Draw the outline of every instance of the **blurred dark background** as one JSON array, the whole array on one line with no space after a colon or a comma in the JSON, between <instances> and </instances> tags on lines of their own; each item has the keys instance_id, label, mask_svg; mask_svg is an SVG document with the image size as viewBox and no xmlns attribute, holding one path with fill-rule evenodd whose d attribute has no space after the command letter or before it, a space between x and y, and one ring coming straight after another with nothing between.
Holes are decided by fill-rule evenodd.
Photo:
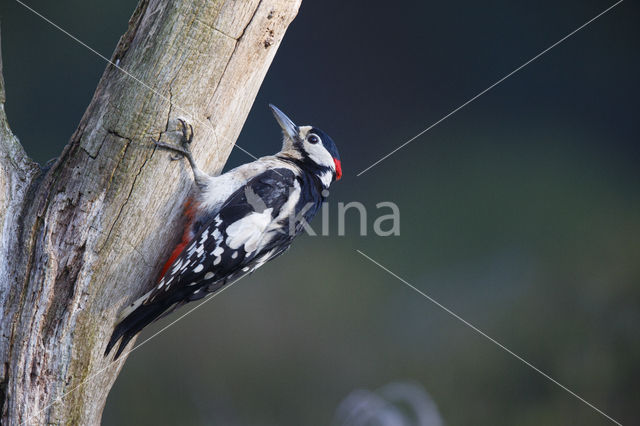
<instances>
[{"instance_id":1,"label":"blurred dark background","mask_svg":"<svg viewBox=\"0 0 640 426\"><path fill-rule=\"evenodd\" d=\"M316 124L333 136L341 151L344 179L333 187L330 207L331 237L300 237L291 251L220 295L131 355L107 402L104 424L329 425L341 400L356 388L374 389L397 380L410 380L428 391L447 425L610 424L606 419L354 252L362 250L624 424L638 424L640 392L640 199L639 194L640 8L628 0L359 178L356 174L615 2L598 0L450 2L304 1L273 63L238 142L259 157L279 150L279 131L266 105L273 102L302 124ZM3 0L0 11L8 114L13 129L31 156L42 163L57 155L68 140L89 101L106 63L12 0ZM31 6L103 54L109 57L135 6L136 0L96 1L63 0L52 2L29 0ZM372 233L380 201L394 201L401 209L401 236L381 238ZM361 201L369 208L368 237L359 236L357 214L350 213L346 237L336 236L337 202ZM234 149L228 168L251 160ZM176 318L176 314L144 331L143 339Z\"/></svg>"}]
</instances>

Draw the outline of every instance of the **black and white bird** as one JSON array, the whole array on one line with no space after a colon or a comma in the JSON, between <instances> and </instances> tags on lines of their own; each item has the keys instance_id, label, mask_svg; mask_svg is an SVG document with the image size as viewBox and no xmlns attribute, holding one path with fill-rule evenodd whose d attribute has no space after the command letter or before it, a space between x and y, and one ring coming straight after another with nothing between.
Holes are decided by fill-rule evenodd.
<instances>
[{"instance_id":1,"label":"black and white bird","mask_svg":"<svg viewBox=\"0 0 640 426\"><path fill-rule=\"evenodd\" d=\"M201 298L222 288L228 281L249 273L287 250L295 237L302 231L304 224L313 218L327 195L330 184L341 178L342 172L339 154L333 140L320 129L310 126L296 126L279 108L269 105L283 132L283 146L280 152L241 166L219 176L210 176L199 169L191 155L190 144L193 138L193 128L181 119L182 141L180 146L155 141L157 146L180 153L189 161L197 188L197 195L190 197L185 206L186 223L182 240L175 249L161 272L161 278L154 288L123 310L105 351L106 356L116 343L121 341L114 358L119 356L131 339L150 323L184 304Z\"/></svg>"}]
</instances>

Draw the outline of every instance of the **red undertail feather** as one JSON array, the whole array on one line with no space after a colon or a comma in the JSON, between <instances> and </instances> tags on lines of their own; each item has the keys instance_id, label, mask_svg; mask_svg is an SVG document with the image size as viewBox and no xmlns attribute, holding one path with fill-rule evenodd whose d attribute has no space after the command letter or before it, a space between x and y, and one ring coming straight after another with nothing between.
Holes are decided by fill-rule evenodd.
<instances>
[{"instance_id":1,"label":"red undertail feather","mask_svg":"<svg viewBox=\"0 0 640 426\"><path fill-rule=\"evenodd\" d=\"M194 219L197 206L197 202L191 198L188 198L184 205L185 226L181 242L173 250L168 260L163 267L159 277L158 282L162 279L170 267L184 249L189 243L193 237L191 233L191 229Z\"/></svg>"}]
</instances>

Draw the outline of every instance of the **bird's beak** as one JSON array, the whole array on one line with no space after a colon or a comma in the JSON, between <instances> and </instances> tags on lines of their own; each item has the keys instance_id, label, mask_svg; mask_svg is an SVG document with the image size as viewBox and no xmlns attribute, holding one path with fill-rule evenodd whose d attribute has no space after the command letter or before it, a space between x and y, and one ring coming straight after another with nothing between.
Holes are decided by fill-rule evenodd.
<instances>
[{"instance_id":1,"label":"bird's beak","mask_svg":"<svg viewBox=\"0 0 640 426\"><path fill-rule=\"evenodd\" d=\"M279 109L270 103L269 106L275 118L285 134L295 141L299 139L299 129L292 120L288 117Z\"/></svg>"}]
</instances>

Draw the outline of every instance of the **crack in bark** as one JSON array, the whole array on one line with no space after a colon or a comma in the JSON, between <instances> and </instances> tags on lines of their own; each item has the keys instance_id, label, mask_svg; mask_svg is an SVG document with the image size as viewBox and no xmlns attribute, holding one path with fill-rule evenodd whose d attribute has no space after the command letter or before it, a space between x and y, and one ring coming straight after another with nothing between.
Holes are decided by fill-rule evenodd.
<instances>
[{"instance_id":1,"label":"crack in bark","mask_svg":"<svg viewBox=\"0 0 640 426\"><path fill-rule=\"evenodd\" d=\"M115 130L111 129L107 129L107 134L116 136L117 137L121 139L125 139L126 140L130 143L132 142L132 138L129 138L120 134Z\"/></svg>"},{"instance_id":2,"label":"crack in bark","mask_svg":"<svg viewBox=\"0 0 640 426\"><path fill-rule=\"evenodd\" d=\"M260 0L253 13L251 17L245 26L237 39L230 37L235 40L234 47L229 57L221 74L220 78L217 82L213 92L212 99L216 95L222 81L227 72L230 63L231 63L241 41L245 34L248 27L250 26L262 4L263 0ZM215 124L211 118L211 115L207 115L206 119L211 125L213 135L215 139L216 151L216 158L220 157L219 156L220 146L216 129Z\"/></svg>"},{"instance_id":3,"label":"crack in bark","mask_svg":"<svg viewBox=\"0 0 640 426\"><path fill-rule=\"evenodd\" d=\"M107 133L101 141L95 154L93 154L89 151L83 146L81 144L81 148L91 159L95 160L98 158L106 140L109 135L113 135L115 136L123 139L127 139L126 137L120 136L117 132L113 130L107 129ZM81 139L82 135L81 135L79 139Z\"/></svg>"},{"instance_id":4,"label":"crack in bark","mask_svg":"<svg viewBox=\"0 0 640 426\"><path fill-rule=\"evenodd\" d=\"M210 24L205 21L196 18L196 20L205 27L206 27L215 32L219 33L224 36L230 39L237 41L240 37L236 38L226 33L215 26L215 24Z\"/></svg>"},{"instance_id":5,"label":"crack in bark","mask_svg":"<svg viewBox=\"0 0 640 426\"><path fill-rule=\"evenodd\" d=\"M133 182L125 200L121 205L116 215L114 220L109 228L109 230L102 246L98 250L97 252L100 253L111 237L112 232L119 220L124 208L126 205L133 191L137 177L139 176L142 170L142 166L134 178ZM125 145L124 151L118 162L114 168L109 180L111 182L115 174L121 163L124 159L131 143L131 139L124 139L128 141ZM143 164L143 167L146 163L146 158Z\"/></svg>"},{"instance_id":6,"label":"crack in bark","mask_svg":"<svg viewBox=\"0 0 640 426\"><path fill-rule=\"evenodd\" d=\"M168 86L169 100L169 106L168 110L166 123L165 128L165 132L166 134L169 130L169 122L170 122L173 109L173 101L172 84L173 84L178 73L176 73L176 75L170 82ZM161 138L163 133L163 132L160 132L158 139L159 142Z\"/></svg>"},{"instance_id":7,"label":"crack in bark","mask_svg":"<svg viewBox=\"0 0 640 426\"><path fill-rule=\"evenodd\" d=\"M250 26L262 4L263 0L260 0L251 17L248 22L244 27L240 35L236 40L233 51L232 51L226 64L224 68L220 78L214 90L214 94L216 93L221 82L224 76L226 75L227 69L233 58L237 50L238 46L245 34L248 27Z\"/></svg>"}]
</instances>

